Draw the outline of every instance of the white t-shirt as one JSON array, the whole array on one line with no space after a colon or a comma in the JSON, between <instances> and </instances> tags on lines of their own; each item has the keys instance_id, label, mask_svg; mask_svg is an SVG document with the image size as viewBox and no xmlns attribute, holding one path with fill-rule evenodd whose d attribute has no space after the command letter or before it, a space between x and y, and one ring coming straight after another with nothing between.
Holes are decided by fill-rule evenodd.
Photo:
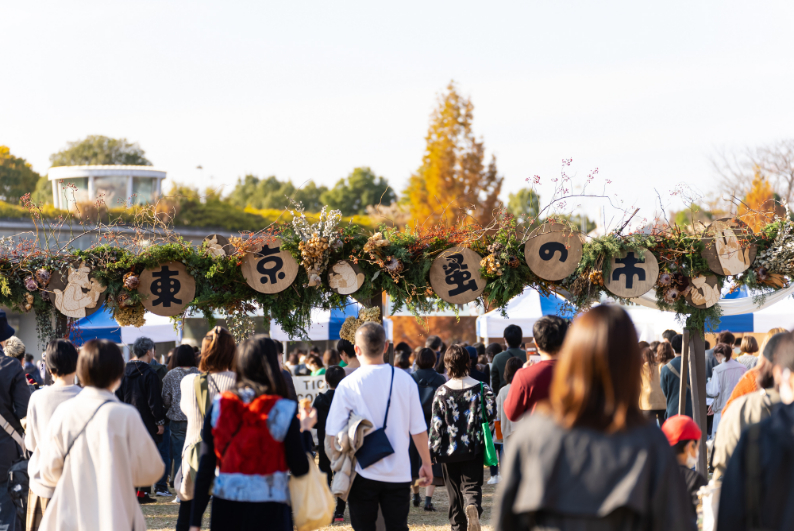
<instances>
[{"instance_id":1,"label":"white t-shirt","mask_svg":"<svg viewBox=\"0 0 794 531\"><path fill-rule=\"evenodd\" d=\"M412 481L409 454L409 435L424 433L427 429L416 383L404 370L395 369L386 433L395 453L363 469L357 462L355 471L366 479L392 483L408 482ZM351 411L371 421L376 429L382 427L388 398L391 375L391 366L387 364L362 366L344 378L336 389L326 424L326 436L335 436L346 428Z\"/></svg>"}]
</instances>

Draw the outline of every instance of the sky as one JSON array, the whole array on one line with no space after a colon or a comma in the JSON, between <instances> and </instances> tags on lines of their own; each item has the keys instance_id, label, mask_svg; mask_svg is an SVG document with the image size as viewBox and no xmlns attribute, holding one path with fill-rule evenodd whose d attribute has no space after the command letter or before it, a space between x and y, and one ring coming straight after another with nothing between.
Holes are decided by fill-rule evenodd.
<instances>
[{"instance_id":1,"label":"sky","mask_svg":"<svg viewBox=\"0 0 794 531\"><path fill-rule=\"evenodd\" d=\"M550 197L564 157L574 161L566 170L580 185L591 170L600 169L591 190L605 190L616 206L641 208L641 216L652 218L660 197L667 210L683 207L673 190L681 183L704 195L715 193L718 182L709 160L719 150L737 151L794 136L793 3L781 1L621 2L614 1L432 2L198 2L129 2L6 2L2 8L0 95L0 142L45 174L50 156L70 142L94 133L137 141L154 164L176 182L231 191L237 178L249 173L331 186L357 166L369 166L400 192L421 162L429 120L438 95L452 79L474 105L474 127L504 177L503 197L527 185L526 179L539 174L541 202ZM587 199L569 203L595 218L604 200ZM603 219L611 219L616 209L606 206Z\"/></svg>"}]
</instances>

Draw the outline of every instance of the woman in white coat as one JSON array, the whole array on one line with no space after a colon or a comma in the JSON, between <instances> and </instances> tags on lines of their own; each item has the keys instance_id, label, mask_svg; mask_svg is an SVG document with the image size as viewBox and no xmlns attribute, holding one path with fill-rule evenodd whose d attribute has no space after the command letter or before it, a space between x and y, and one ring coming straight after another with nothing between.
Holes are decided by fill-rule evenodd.
<instances>
[{"instance_id":1,"label":"woman in white coat","mask_svg":"<svg viewBox=\"0 0 794 531\"><path fill-rule=\"evenodd\" d=\"M99 530L125 530L142 531L146 529L145 520L136 498L135 486L151 485L163 475L164 465L157 448L135 408L119 401L114 394L120 383L125 367L121 351L113 342L92 339L83 346L78 360L77 375L85 387L80 394L60 405L53 415L40 458L40 483L55 489L39 529L56 531Z\"/></svg>"}]
</instances>

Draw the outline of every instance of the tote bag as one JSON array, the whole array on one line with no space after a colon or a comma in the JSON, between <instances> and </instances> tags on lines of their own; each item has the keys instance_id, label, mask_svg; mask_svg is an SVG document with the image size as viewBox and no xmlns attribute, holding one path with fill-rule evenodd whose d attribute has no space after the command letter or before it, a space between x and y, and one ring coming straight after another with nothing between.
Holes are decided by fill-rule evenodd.
<instances>
[{"instance_id":1,"label":"tote bag","mask_svg":"<svg viewBox=\"0 0 794 531\"><path fill-rule=\"evenodd\" d=\"M484 438L484 466L498 466L498 458L487 418L485 406L484 386L481 382L481 405L482 421L481 428Z\"/></svg>"},{"instance_id":2,"label":"tote bag","mask_svg":"<svg viewBox=\"0 0 794 531\"><path fill-rule=\"evenodd\" d=\"M320 472L311 455L307 454L309 465L309 473L299 477L291 475L289 481L290 502L292 507L294 524L298 531L312 531L331 524L336 505L336 501L329 488L327 482L326 474Z\"/></svg>"}]
</instances>

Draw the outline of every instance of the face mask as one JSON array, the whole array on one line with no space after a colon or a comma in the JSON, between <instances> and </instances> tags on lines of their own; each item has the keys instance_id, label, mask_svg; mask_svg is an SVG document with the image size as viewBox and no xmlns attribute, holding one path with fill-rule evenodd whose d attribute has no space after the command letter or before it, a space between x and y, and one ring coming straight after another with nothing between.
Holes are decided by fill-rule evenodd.
<instances>
[{"instance_id":1,"label":"face mask","mask_svg":"<svg viewBox=\"0 0 794 531\"><path fill-rule=\"evenodd\" d=\"M694 456L690 454L687 457L686 462L686 466L691 469L696 467L699 455L699 452L696 452Z\"/></svg>"},{"instance_id":2,"label":"face mask","mask_svg":"<svg viewBox=\"0 0 794 531\"><path fill-rule=\"evenodd\" d=\"M781 400L784 404L789 404L794 403L794 391L791 386L791 372L789 369L785 369L782 374L779 388L779 392Z\"/></svg>"}]
</instances>

